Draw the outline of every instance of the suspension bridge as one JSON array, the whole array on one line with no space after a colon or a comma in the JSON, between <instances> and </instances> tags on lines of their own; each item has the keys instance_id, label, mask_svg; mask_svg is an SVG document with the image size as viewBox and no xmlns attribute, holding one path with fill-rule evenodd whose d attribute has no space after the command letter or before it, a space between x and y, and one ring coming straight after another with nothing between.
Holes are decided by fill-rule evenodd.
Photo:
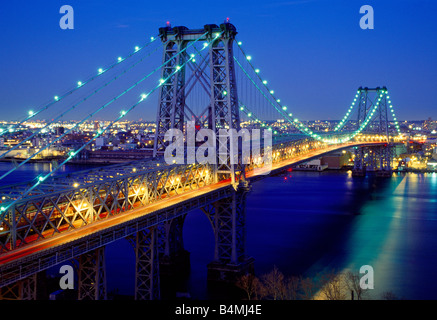
<instances>
[{"instance_id":1,"label":"suspension bridge","mask_svg":"<svg viewBox=\"0 0 437 320\"><path fill-rule=\"evenodd\" d=\"M95 96L104 94L105 88L119 81L159 50L163 52L161 61L121 90L112 90L103 97L105 102L88 110L86 115L74 125L2 175L0 180L17 172L19 168L100 114L107 114L109 108L123 98L131 103L79 146L69 151L60 164L28 181L0 187L0 298L5 299L35 299L38 286L38 274L49 268L72 261L76 264L78 299L106 299L105 246L121 239L129 239L135 253L135 299L160 299L160 270L187 263L188 257L183 245L182 229L186 215L193 210L202 210L210 220L215 240L214 259L208 266L208 279L233 282L239 275L253 271L253 259L245 253L246 196L252 183L333 151L353 148L355 155L353 175L362 176L370 169L381 176L390 176L392 171L392 153L394 144L404 142L387 87L359 87L344 115L333 130L316 130L297 118L290 108L283 104L243 48L234 25L227 21L219 26L211 24L199 29L167 26L159 29L159 33L143 46L136 46L132 52L105 68L100 68L88 80L80 81L63 95L56 96L37 110L32 110L16 123L0 130L2 137L13 135L29 121L49 110L55 114L52 119L3 153L1 159L33 138L49 130L62 118L77 111L79 107ZM152 100L155 91L157 98L156 128L154 134L153 157L66 174L58 173L59 169L93 145L98 138L109 132L132 112ZM214 146L227 154L226 160L213 163L180 163L165 160L165 151L169 144L165 134L172 128L187 134L187 121L193 121L197 133L206 128L216 133ZM240 131L244 128L265 130L271 133L273 144L255 157L252 153L246 163L242 161L240 144L234 151L231 141L219 139L223 129ZM199 147L197 143L195 149L186 151L185 156L197 152ZM239 154L237 163L232 162L230 154ZM74 102L61 104L74 95ZM274 119L284 120L278 126Z\"/></svg>"}]
</instances>

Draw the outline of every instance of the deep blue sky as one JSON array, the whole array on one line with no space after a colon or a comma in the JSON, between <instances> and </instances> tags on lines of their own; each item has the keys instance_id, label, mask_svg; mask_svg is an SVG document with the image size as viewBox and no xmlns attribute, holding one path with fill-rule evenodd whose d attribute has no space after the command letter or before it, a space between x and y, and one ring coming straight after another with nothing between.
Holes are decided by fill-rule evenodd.
<instances>
[{"instance_id":1,"label":"deep blue sky","mask_svg":"<svg viewBox=\"0 0 437 320\"><path fill-rule=\"evenodd\" d=\"M253 63L262 70L263 77L267 79L278 95L300 119L340 119L350 103L358 86L372 87L386 85L389 89L399 119L417 120L432 117L437 120L437 104L434 92L437 85L437 1L428 0L368 1L291 0L269 1L244 0L198 1L146 1L70 0L62 1L49 0L45 1L3 1L0 7L0 74L2 79L0 89L0 120L20 119L30 107L40 105L55 95L70 89L77 80L89 76L100 66L108 65L119 55L130 51L136 45L141 44L169 20L173 26L184 25L190 28L198 28L208 23L220 24L227 16L238 29L238 38L243 41L245 51L253 56ZM61 30L59 26L59 8L65 4L71 5L75 12L75 30ZM375 30L363 30L359 28L360 7L366 4L372 5L375 12ZM151 103L140 111L144 119L155 119L156 103ZM160 63L159 55L155 65Z\"/></svg>"}]
</instances>

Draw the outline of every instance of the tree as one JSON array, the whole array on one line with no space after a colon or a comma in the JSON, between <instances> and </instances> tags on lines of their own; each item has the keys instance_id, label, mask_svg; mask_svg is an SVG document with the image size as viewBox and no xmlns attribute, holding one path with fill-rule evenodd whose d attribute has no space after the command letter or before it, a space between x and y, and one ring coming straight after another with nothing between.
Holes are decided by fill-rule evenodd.
<instances>
[{"instance_id":1,"label":"tree","mask_svg":"<svg viewBox=\"0 0 437 320\"><path fill-rule=\"evenodd\" d=\"M284 285L284 276L275 265L273 270L269 273L262 276L262 282L264 293L266 298L276 300L280 300L284 299L285 286Z\"/></svg>"},{"instance_id":2,"label":"tree","mask_svg":"<svg viewBox=\"0 0 437 320\"><path fill-rule=\"evenodd\" d=\"M240 277L237 282L236 285L243 290L244 290L247 295L248 300L257 299L259 298L260 292L261 291L259 279L253 274L248 273Z\"/></svg>"},{"instance_id":3,"label":"tree","mask_svg":"<svg viewBox=\"0 0 437 320\"><path fill-rule=\"evenodd\" d=\"M346 285L349 291L354 293L354 299L358 300L362 300L368 297L368 290L361 288L360 283L361 274L357 272L355 273L351 271L347 271L345 275L345 277Z\"/></svg>"},{"instance_id":4,"label":"tree","mask_svg":"<svg viewBox=\"0 0 437 320\"><path fill-rule=\"evenodd\" d=\"M344 274L333 272L335 271L331 271L321 275L321 282L322 286L320 290L321 296L326 300L345 300L346 296L347 288Z\"/></svg>"},{"instance_id":5,"label":"tree","mask_svg":"<svg viewBox=\"0 0 437 320\"><path fill-rule=\"evenodd\" d=\"M285 290L284 299L289 300L297 300L298 298L298 294L300 287L300 278L293 276L286 278L285 286Z\"/></svg>"},{"instance_id":6,"label":"tree","mask_svg":"<svg viewBox=\"0 0 437 320\"><path fill-rule=\"evenodd\" d=\"M316 287L316 285L313 279L311 278L304 278L300 277L299 281L300 287L300 291L301 291L300 295L299 295L301 299L306 300L313 300L314 298L315 291Z\"/></svg>"}]
</instances>

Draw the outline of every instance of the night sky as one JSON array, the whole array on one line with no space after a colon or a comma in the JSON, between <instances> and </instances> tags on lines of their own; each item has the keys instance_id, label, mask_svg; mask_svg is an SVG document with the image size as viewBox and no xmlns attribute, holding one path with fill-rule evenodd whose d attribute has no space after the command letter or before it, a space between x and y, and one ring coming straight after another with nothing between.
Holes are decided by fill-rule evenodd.
<instances>
[{"instance_id":1,"label":"night sky","mask_svg":"<svg viewBox=\"0 0 437 320\"><path fill-rule=\"evenodd\" d=\"M349 106L358 87L387 86L399 120L437 119L437 104L434 91L437 86L437 1L428 0L368 1L361 0L335 1L322 0L270 1L241 0L201 1L78 0L60 1L2 1L0 8L0 74L2 78L0 89L0 120L20 120L30 109L41 105L53 96L71 89L77 81L93 74L100 66L112 63L117 56L129 54L132 48L158 33L158 29L170 21L172 26L183 25L190 28L200 28L209 23L221 24L228 16L238 31L238 39L243 42L244 50L253 57L252 63L262 70L262 74L281 99L299 119L340 119ZM155 120L157 97L156 93L154 98L131 115L129 119ZM74 8L74 30L63 30L59 27L60 7L66 3ZM374 7L374 30L362 30L359 25L361 6L366 4ZM152 65L158 66L162 61L159 53ZM109 112L99 119L113 117Z\"/></svg>"}]
</instances>

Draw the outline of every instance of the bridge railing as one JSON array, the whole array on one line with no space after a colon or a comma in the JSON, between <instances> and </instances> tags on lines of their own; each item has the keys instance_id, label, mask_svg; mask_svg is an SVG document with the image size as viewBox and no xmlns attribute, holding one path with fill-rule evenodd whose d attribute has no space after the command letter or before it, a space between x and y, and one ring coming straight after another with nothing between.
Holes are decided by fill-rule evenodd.
<instances>
[{"instance_id":1,"label":"bridge railing","mask_svg":"<svg viewBox=\"0 0 437 320\"><path fill-rule=\"evenodd\" d=\"M161 165L154 163L154 168L130 165L123 169L119 166L105 168L100 177L97 170L89 170L83 175L73 174L48 181L39 188L47 191L34 193L18 201L0 216L0 254L39 240L51 237L57 234L79 228L94 222L109 218L123 212L163 200L184 192L201 188L214 182L213 169L209 164L171 165Z\"/></svg>"},{"instance_id":2,"label":"bridge railing","mask_svg":"<svg viewBox=\"0 0 437 320\"><path fill-rule=\"evenodd\" d=\"M305 154L313 150L325 147L327 145L309 138L302 138L300 139L279 142L273 145L271 149L266 152L268 150L263 150L258 157L252 157L245 163L248 163L245 168L245 172L250 172L259 169L263 169L265 165L269 163L273 164L289 159Z\"/></svg>"},{"instance_id":3,"label":"bridge railing","mask_svg":"<svg viewBox=\"0 0 437 320\"><path fill-rule=\"evenodd\" d=\"M272 146L271 157L265 156L265 150L257 157L252 157L245 163L248 163L245 168L246 174L255 170L264 168L265 164L268 163L274 164L308 154L314 151L326 149L330 144L318 141L311 138L302 138L293 140L278 142ZM386 136L375 134L358 134L353 140L340 144L343 146L353 145L357 143L399 143L405 141L405 137L399 136L390 136L388 142Z\"/></svg>"}]
</instances>

